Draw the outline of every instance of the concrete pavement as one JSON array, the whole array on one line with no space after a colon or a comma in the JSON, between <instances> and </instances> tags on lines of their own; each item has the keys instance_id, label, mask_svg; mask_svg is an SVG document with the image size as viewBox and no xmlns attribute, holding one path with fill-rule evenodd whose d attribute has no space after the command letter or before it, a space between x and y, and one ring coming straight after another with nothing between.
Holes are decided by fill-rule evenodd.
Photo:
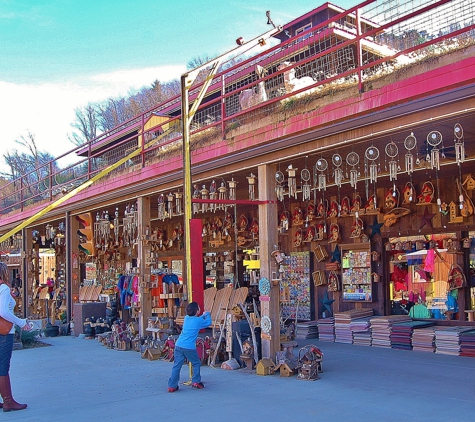
<instances>
[{"instance_id":1,"label":"concrete pavement","mask_svg":"<svg viewBox=\"0 0 475 422\"><path fill-rule=\"evenodd\" d=\"M200 391L181 385L177 393L167 393L167 380L171 370L170 362L143 360L138 352L110 350L95 340L68 337L44 338L52 346L32 349L14 351L10 371L14 396L20 402L29 403L26 411L3 413L2 420L41 421L148 421L166 420L175 421L257 421L312 420L339 421L447 421L472 422L475 418L475 359L417 352L321 342L317 340L307 341L318 346L324 352L323 371L320 381L300 381L295 377L259 376L240 370L232 371L203 367L202 376L206 388ZM187 379L187 369L183 367L182 376Z\"/></svg>"}]
</instances>

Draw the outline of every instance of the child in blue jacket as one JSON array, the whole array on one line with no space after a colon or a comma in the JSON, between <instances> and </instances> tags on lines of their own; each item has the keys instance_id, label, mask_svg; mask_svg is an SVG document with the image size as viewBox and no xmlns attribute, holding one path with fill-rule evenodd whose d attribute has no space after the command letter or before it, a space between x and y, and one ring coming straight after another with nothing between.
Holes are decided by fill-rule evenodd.
<instances>
[{"instance_id":1,"label":"child in blue jacket","mask_svg":"<svg viewBox=\"0 0 475 422\"><path fill-rule=\"evenodd\" d=\"M180 377L180 372L185 358L191 363L193 371L192 382L192 387L199 389L204 388L201 378L200 371L201 363L196 350L196 342L199 331L210 326L212 321L210 313L206 312L200 317L198 317L200 310L199 306L196 302L192 302L186 306L186 314L182 331L175 345L174 356L174 363L171 375L168 381L168 392L174 392L179 389L178 384Z\"/></svg>"}]
</instances>

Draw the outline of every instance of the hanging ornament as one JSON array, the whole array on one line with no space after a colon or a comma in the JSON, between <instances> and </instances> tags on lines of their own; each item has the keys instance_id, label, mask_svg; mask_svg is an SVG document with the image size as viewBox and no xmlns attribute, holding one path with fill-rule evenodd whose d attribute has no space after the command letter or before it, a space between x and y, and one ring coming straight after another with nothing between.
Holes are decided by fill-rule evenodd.
<instances>
[{"instance_id":1,"label":"hanging ornament","mask_svg":"<svg viewBox=\"0 0 475 422\"><path fill-rule=\"evenodd\" d=\"M201 195L199 187L197 184L194 184L193 189L192 199L198 199L202 196L199 195ZM200 204L194 201L192 205L193 213L198 213L200 210Z\"/></svg>"},{"instance_id":2,"label":"hanging ornament","mask_svg":"<svg viewBox=\"0 0 475 422\"><path fill-rule=\"evenodd\" d=\"M252 173L247 177L249 188L248 187L249 195L249 200L255 200L255 185L257 177Z\"/></svg>"},{"instance_id":3,"label":"hanging ornament","mask_svg":"<svg viewBox=\"0 0 475 422\"><path fill-rule=\"evenodd\" d=\"M311 186L309 182L311 177L310 171L309 171L306 166L301 172L302 187L302 191L303 201L306 201L310 200L311 194Z\"/></svg>"},{"instance_id":4,"label":"hanging ornament","mask_svg":"<svg viewBox=\"0 0 475 422\"><path fill-rule=\"evenodd\" d=\"M454 125L454 132L455 154L455 159L458 165L459 165L464 162L465 158L465 149L463 135L463 130L462 126L458 123Z\"/></svg>"},{"instance_id":5,"label":"hanging ornament","mask_svg":"<svg viewBox=\"0 0 475 422\"><path fill-rule=\"evenodd\" d=\"M396 144L392 141L386 145L385 150L386 154L390 159L388 165L389 163L389 171L390 181L398 180L397 179L398 165L396 159L398 155L398 148Z\"/></svg>"},{"instance_id":6,"label":"hanging ornament","mask_svg":"<svg viewBox=\"0 0 475 422\"><path fill-rule=\"evenodd\" d=\"M347 165L351 166L350 173L350 185L356 189L357 185L358 174L358 170L355 168L359 163L360 159L358 154L355 151L351 152L347 155L346 160Z\"/></svg>"},{"instance_id":7,"label":"hanging ornament","mask_svg":"<svg viewBox=\"0 0 475 422\"><path fill-rule=\"evenodd\" d=\"M181 201L183 193L178 191L175 194L175 211L177 215L181 215L182 213L182 203Z\"/></svg>"},{"instance_id":8,"label":"hanging ornament","mask_svg":"<svg viewBox=\"0 0 475 422\"><path fill-rule=\"evenodd\" d=\"M215 180L212 180L209 190L209 198L214 201L217 199L218 195L217 188ZM216 202L213 202L209 204L210 208L213 212L217 209L217 205Z\"/></svg>"},{"instance_id":9,"label":"hanging ornament","mask_svg":"<svg viewBox=\"0 0 475 422\"><path fill-rule=\"evenodd\" d=\"M327 160L322 157L322 158L318 159L316 163L316 169L319 171L317 181L317 187L319 191L322 190L326 191L326 176L325 172L328 168L328 164Z\"/></svg>"},{"instance_id":10,"label":"hanging ornament","mask_svg":"<svg viewBox=\"0 0 475 422\"><path fill-rule=\"evenodd\" d=\"M164 220L166 216L165 202L165 198L164 194L160 194L158 198L158 219Z\"/></svg>"},{"instance_id":11,"label":"hanging ornament","mask_svg":"<svg viewBox=\"0 0 475 422\"><path fill-rule=\"evenodd\" d=\"M231 179L231 180L226 183L228 183L229 191L229 200L236 200L236 192L237 184L238 182L234 180L234 178Z\"/></svg>"},{"instance_id":12,"label":"hanging ornament","mask_svg":"<svg viewBox=\"0 0 475 422\"><path fill-rule=\"evenodd\" d=\"M370 147L366 149L365 155L365 159L369 162L369 178L370 182L377 182L378 166L375 161L379 158L379 151L376 147L372 146L370 146Z\"/></svg>"},{"instance_id":13,"label":"hanging ornament","mask_svg":"<svg viewBox=\"0 0 475 422\"><path fill-rule=\"evenodd\" d=\"M287 169L288 177L288 181L289 197L293 197L292 196L296 199L297 199L297 191L296 178L296 174L297 168L293 168L292 164L290 164Z\"/></svg>"},{"instance_id":14,"label":"hanging ornament","mask_svg":"<svg viewBox=\"0 0 475 422\"><path fill-rule=\"evenodd\" d=\"M210 199L209 198L209 191L203 183L200 193L201 195L201 199L206 200ZM203 202L201 205L201 210L202 212L206 212L208 209L208 203Z\"/></svg>"},{"instance_id":15,"label":"hanging ornament","mask_svg":"<svg viewBox=\"0 0 475 422\"><path fill-rule=\"evenodd\" d=\"M170 192L167 196L167 213L169 218L172 218L173 216L173 209L174 197L173 193Z\"/></svg>"},{"instance_id":16,"label":"hanging ornament","mask_svg":"<svg viewBox=\"0 0 475 422\"><path fill-rule=\"evenodd\" d=\"M333 154L332 158L334 177L335 184L340 188L343 180L344 179L343 175L343 171L341 168L343 161L341 155L337 154Z\"/></svg>"},{"instance_id":17,"label":"hanging ornament","mask_svg":"<svg viewBox=\"0 0 475 422\"><path fill-rule=\"evenodd\" d=\"M119 219L119 211L118 207L116 207L114 215L113 226L114 224L114 232L115 244L118 245L119 243L119 228L120 224Z\"/></svg>"},{"instance_id":18,"label":"hanging ornament","mask_svg":"<svg viewBox=\"0 0 475 422\"><path fill-rule=\"evenodd\" d=\"M417 146L417 142L416 138L412 132L411 133L404 141L404 147L406 148L407 152L405 156L405 170L408 175L412 174L414 170L414 157L411 151ZM418 158L417 161L419 161Z\"/></svg>"},{"instance_id":19,"label":"hanging ornament","mask_svg":"<svg viewBox=\"0 0 475 422\"><path fill-rule=\"evenodd\" d=\"M442 141L443 141L442 134L437 131L431 131L427 136L427 148L426 159L430 164L431 168L435 168L440 171L440 155L442 155L442 158L445 158ZM442 143L442 149L439 148Z\"/></svg>"},{"instance_id":20,"label":"hanging ornament","mask_svg":"<svg viewBox=\"0 0 475 422\"><path fill-rule=\"evenodd\" d=\"M285 178L283 173L279 170L278 170L275 175L276 183L276 195L278 200L283 201L284 199L284 182Z\"/></svg>"}]
</instances>

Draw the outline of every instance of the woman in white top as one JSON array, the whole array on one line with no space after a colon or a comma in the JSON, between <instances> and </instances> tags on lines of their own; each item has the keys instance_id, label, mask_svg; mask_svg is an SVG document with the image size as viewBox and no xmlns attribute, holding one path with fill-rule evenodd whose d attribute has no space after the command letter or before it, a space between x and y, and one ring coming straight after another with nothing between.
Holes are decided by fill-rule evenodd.
<instances>
[{"instance_id":1,"label":"woman in white top","mask_svg":"<svg viewBox=\"0 0 475 422\"><path fill-rule=\"evenodd\" d=\"M8 266L4 263L0 261L0 316L13 324L9 333L5 335L0 334L0 393L3 399L3 405L0 404L4 412L8 412L12 410L22 410L26 408L27 404L20 404L15 401L12 396L9 373L11 356L12 356L15 328L15 324L25 330L29 330L29 326L26 319L22 319L15 316L13 312L16 303L11 294L11 290L8 284Z\"/></svg>"}]
</instances>

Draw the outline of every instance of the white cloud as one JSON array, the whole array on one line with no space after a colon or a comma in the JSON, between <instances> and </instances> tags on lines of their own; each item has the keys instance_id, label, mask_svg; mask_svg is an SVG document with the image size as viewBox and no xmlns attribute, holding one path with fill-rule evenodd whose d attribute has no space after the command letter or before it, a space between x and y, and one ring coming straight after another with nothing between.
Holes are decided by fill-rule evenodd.
<instances>
[{"instance_id":1,"label":"white cloud","mask_svg":"<svg viewBox=\"0 0 475 422\"><path fill-rule=\"evenodd\" d=\"M58 156L74 148L73 144L68 141L68 134L72 132L71 124L74 120L76 108L84 106L91 102L98 102L111 97L126 95L129 91L151 85L153 81L157 79L163 82L179 77L186 69L182 66L165 66L131 70L122 70L85 77L79 77L69 81L57 83L47 83L31 85L0 82L0 170L4 169L3 154L8 150L21 148L13 142L29 131L34 135L39 149L50 153L54 156Z\"/></svg>"}]
</instances>

